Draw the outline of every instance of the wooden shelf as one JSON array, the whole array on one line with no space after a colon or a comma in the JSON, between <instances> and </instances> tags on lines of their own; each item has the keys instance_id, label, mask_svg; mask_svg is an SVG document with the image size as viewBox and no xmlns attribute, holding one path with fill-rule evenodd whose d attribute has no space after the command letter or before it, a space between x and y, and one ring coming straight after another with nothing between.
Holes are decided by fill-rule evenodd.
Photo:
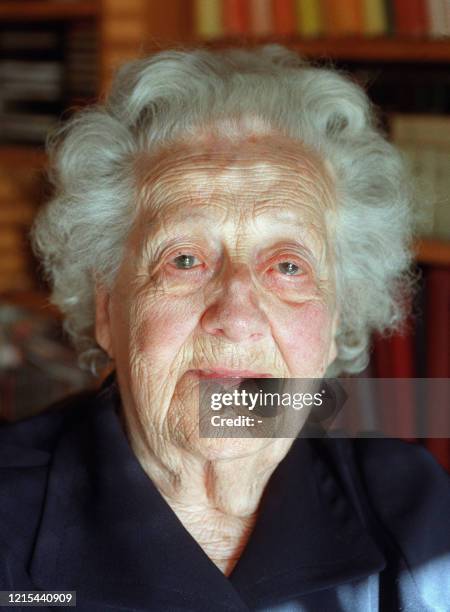
<instances>
[{"instance_id":1,"label":"wooden shelf","mask_svg":"<svg viewBox=\"0 0 450 612\"><path fill-rule=\"evenodd\" d=\"M366 61L403 62L446 63L450 62L450 37L441 39L405 38L396 37L388 38L363 38L349 37L331 38L327 37L301 40L298 36L291 37L271 36L260 38L241 36L202 41L191 39L190 44L199 43L208 47L217 48L230 45L241 44L252 46L269 43L278 43L283 44L312 59L320 59Z\"/></svg>"},{"instance_id":2,"label":"wooden shelf","mask_svg":"<svg viewBox=\"0 0 450 612\"><path fill-rule=\"evenodd\" d=\"M39 147L14 145L0 145L0 164L5 166L18 165L28 165L39 168L43 167L47 162L47 156L43 148Z\"/></svg>"},{"instance_id":3,"label":"wooden shelf","mask_svg":"<svg viewBox=\"0 0 450 612\"><path fill-rule=\"evenodd\" d=\"M0 20L6 21L11 20L21 20L25 21L36 20L66 20L78 18L93 18L100 15L100 7L98 2L86 0L82 1L65 2L36 0L14 0L4 1L0 0Z\"/></svg>"},{"instance_id":4,"label":"wooden shelf","mask_svg":"<svg viewBox=\"0 0 450 612\"><path fill-rule=\"evenodd\" d=\"M450 266L450 241L433 239L421 239L416 242L415 246L416 258L419 263L426 264Z\"/></svg>"}]
</instances>

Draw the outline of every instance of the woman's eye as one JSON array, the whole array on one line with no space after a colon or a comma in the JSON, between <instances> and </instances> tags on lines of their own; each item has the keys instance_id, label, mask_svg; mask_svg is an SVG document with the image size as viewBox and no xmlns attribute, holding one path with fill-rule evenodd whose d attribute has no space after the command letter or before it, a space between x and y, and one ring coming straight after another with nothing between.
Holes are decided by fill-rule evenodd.
<instances>
[{"instance_id":1,"label":"woman's eye","mask_svg":"<svg viewBox=\"0 0 450 612\"><path fill-rule=\"evenodd\" d=\"M294 276L298 276L304 274L304 273L303 269L299 266L290 261L286 261L278 264L278 268L281 273L285 275Z\"/></svg>"},{"instance_id":2,"label":"woman's eye","mask_svg":"<svg viewBox=\"0 0 450 612\"><path fill-rule=\"evenodd\" d=\"M195 260L200 261L195 256L188 254L181 254L173 259L174 264L177 269L183 270L187 270L192 269L195 265Z\"/></svg>"}]
</instances>

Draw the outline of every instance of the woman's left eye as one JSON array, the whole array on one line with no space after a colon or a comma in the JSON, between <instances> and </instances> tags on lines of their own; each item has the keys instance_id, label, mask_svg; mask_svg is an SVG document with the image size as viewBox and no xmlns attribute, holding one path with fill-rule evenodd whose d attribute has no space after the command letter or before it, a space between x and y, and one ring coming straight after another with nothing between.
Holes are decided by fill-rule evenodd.
<instances>
[{"instance_id":1,"label":"woman's left eye","mask_svg":"<svg viewBox=\"0 0 450 612\"><path fill-rule=\"evenodd\" d=\"M304 270L301 267L290 261L285 261L277 264L278 269L282 274L290 276L299 276L304 274Z\"/></svg>"},{"instance_id":2,"label":"woman's left eye","mask_svg":"<svg viewBox=\"0 0 450 612\"><path fill-rule=\"evenodd\" d=\"M197 266L195 265L195 261L201 262L196 256L189 254L181 254L172 260L172 262L175 262L175 268L182 270L189 270Z\"/></svg>"}]
</instances>

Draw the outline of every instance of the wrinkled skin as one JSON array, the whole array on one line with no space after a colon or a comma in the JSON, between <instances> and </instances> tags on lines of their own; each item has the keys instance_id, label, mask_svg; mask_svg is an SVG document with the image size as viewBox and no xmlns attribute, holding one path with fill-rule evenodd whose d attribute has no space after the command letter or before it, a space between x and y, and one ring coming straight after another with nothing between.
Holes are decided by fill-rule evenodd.
<instances>
[{"instance_id":1,"label":"wrinkled skin","mask_svg":"<svg viewBox=\"0 0 450 612\"><path fill-rule=\"evenodd\" d=\"M193 143L181 142L175 148L138 160L137 172L143 187L136 224L130 234L115 286L110 293L98 282L96 296L96 340L114 360L123 404L123 425L137 458L181 522L225 575L230 574L247 541L257 517L259 501L269 477L291 446L293 439L208 439L198 437L198 382L189 371L207 365L266 372L281 378L321 377L336 357L335 335L338 317L336 308L332 241L335 206L332 170L312 153L279 134L251 136L235 144L206 135ZM286 261L295 264L287 274Z\"/></svg>"}]
</instances>

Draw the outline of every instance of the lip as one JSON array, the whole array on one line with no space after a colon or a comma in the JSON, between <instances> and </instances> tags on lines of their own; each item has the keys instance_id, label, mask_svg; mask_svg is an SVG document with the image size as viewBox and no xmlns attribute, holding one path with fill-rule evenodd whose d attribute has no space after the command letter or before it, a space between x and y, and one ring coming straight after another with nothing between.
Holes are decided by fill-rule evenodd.
<instances>
[{"instance_id":1,"label":"lip","mask_svg":"<svg viewBox=\"0 0 450 612\"><path fill-rule=\"evenodd\" d=\"M224 368L207 368L203 369L190 370L194 373L201 379L220 378L236 378L240 379L249 378L270 378L274 376L269 373L265 373L257 372L249 370L239 370Z\"/></svg>"}]
</instances>

